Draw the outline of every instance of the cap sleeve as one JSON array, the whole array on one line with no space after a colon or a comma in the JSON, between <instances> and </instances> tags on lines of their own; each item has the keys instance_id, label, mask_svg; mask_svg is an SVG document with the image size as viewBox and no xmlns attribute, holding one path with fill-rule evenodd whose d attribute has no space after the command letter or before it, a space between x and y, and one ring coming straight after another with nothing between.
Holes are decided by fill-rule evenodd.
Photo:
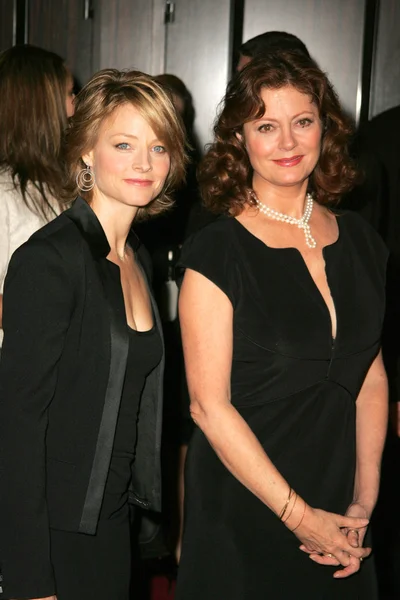
<instances>
[{"instance_id":1,"label":"cap sleeve","mask_svg":"<svg viewBox=\"0 0 400 600\"><path fill-rule=\"evenodd\" d=\"M239 280L237 264L235 257L235 248L232 237L229 219L226 218L220 221L216 221L190 236L183 245L181 255L176 268L176 280L180 286L186 269L191 269L203 275L223 291L235 308L238 296Z\"/></svg>"}]
</instances>

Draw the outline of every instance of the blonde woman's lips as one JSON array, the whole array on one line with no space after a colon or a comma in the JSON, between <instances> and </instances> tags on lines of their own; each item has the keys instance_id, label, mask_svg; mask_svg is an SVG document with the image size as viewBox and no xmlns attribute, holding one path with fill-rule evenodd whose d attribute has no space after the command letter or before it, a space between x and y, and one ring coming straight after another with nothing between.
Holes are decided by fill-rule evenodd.
<instances>
[{"instance_id":1,"label":"blonde woman's lips","mask_svg":"<svg viewBox=\"0 0 400 600\"><path fill-rule=\"evenodd\" d=\"M124 180L127 184L132 185L143 187L147 187L152 185L153 181L152 180L144 179L124 179Z\"/></svg>"}]
</instances>

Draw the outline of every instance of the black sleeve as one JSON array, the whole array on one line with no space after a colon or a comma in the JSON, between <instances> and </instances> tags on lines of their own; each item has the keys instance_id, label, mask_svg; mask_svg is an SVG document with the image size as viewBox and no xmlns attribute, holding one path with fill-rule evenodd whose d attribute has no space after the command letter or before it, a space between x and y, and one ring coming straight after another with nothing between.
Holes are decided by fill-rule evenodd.
<instances>
[{"instance_id":1,"label":"black sleeve","mask_svg":"<svg viewBox=\"0 0 400 600\"><path fill-rule=\"evenodd\" d=\"M239 283L237 264L235 260L234 244L230 232L230 228L227 219L220 222L215 222L194 234L184 243L182 251L177 267L177 282L181 283L185 269L189 268L200 273L212 282L223 291L235 308L238 297Z\"/></svg>"},{"instance_id":2,"label":"black sleeve","mask_svg":"<svg viewBox=\"0 0 400 600\"><path fill-rule=\"evenodd\" d=\"M67 275L63 258L48 240L36 239L26 243L13 255L5 282L3 316L4 340L0 365L0 557L3 593L0 598L33 598L49 596L56 593L50 556L49 529L46 500L45 439L48 420L48 409L54 394L57 378L57 367L73 308L73 287Z\"/></svg>"}]
</instances>

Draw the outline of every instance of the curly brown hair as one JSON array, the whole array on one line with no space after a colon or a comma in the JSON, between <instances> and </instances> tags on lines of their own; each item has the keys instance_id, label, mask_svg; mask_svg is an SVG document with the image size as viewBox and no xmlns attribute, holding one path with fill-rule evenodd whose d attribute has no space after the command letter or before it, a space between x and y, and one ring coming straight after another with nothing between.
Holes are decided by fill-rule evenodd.
<instances>
[{"instance_id":1,"label":"curly brown hair","mask_svg":"<svg viewBox=\"0 0 400 600\"><path fill-rule=\"evenodd\" d=\"M136 220L142 220L167 210L173 203L171 193L184 180L187 157L185 150L185 134L183 126L169 96L153 77L138 71L119 71L115 69L105 69L95 74L79 93L75 101L75 113L71 120L66 139L66 160L69 173L67 182L64 188L67 198L72 199L79 194L90 202L92 192L82 192L77 187L77 175L86 166L82 158L86 154L95 146L101 124L119 107L126 104L132 104L149 124L159 138L165 145L171 160L170 170L162 191L150 204L138 210Z\"/></svg>"},{"instance_id":2,"label":"curly brown hair","mask_svg":"<svg viewBox=\"0 0 400 600\"><path fill-rule=\"evenodd\" d=\"M296 52L283 51L253 59L241 72L236 74L230 83L214 128L214 141L210 146L199 168L198 176L204 204L211 211L218 214L238 215L248 203L254 205L255 201L251 194L253 172L242 137L244 123L261 118L265 112L265 106L261 96L262 89L276 89L287 86L291 86L310 97L318 108L323 127L320 156L317 165L309 178L308 191L312 192L315 200L321 204L334 204L338 202L342 194L352 189L359 179L359 174L348 152L348 143L353 131L352 123L342 110L337 96L326 75L311 58Z\"/></svg>"}]
</instances>

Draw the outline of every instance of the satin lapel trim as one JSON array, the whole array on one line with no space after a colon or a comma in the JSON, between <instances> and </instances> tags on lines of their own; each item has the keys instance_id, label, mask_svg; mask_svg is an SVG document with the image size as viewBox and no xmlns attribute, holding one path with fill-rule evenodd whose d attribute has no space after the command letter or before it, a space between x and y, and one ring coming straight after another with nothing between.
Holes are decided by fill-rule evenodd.
<instances>
[{"instance_id":1,"label":"satin lapel trim","mask_svg":"<svg viewBox=\"0 0 400 600\"><path fill-rule=\"evenodd\" d=\"M110 324L110 367L103 412L96 447L91 474L79 528L79 532L93 534L96 530L99 515L111 458L117 421L125 374L129 344L125 310L120 281L120 273L118 267L107 261L99 261L99 268L104 287L105 294L108 305Z\"/></svg>"}]
</instances>

